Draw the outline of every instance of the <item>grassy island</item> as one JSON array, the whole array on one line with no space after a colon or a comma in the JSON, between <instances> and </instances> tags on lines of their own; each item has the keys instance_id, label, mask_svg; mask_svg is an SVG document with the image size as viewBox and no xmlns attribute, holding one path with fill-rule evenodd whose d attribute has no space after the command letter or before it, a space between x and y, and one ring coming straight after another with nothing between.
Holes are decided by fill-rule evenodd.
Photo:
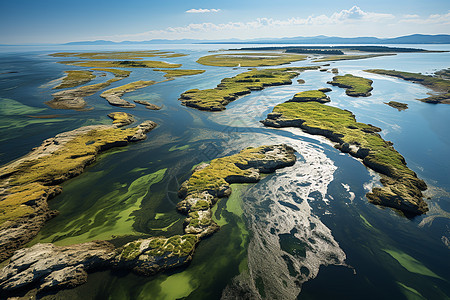
<instances>
[{"instance_id":1,"label":"grassy island","mask_svg":"<svg viewBox=\"0 0 450 300\"><path fill-rule=\"evenodd\" d=\"M360 158L366 166L381 174L383 187L379 188L373 188L372 192L367 194L368 199L373 203L398 209L408 214L417 215L425 213L428 209L421 192L427 188L425 182L417 178L416 174L406 166L405 159L394 148L391 142L383 140L378 132L382 130L374 126L357 122L354 115L348 111L314 102L299 103L293 102L287 102L276 106L263 122L265 126L280 127L299 127L307 133L324 136L336 143L336 148L355 157Z\"/></svg>"},{"instance_id":2,"label":"grassy island","mask_svg":"<svg viewBox=\"0 0 450 300\"><path fill-rule=\"evenodd\" d=\"M407 104L395 101L390 101L386 103L384 103L392 107L398 109L396 110L400 111L408 109L408 105Z\"/></svg>"},{"instance_id":3,"label":"grassy island","mask_svg":"<svg viewBox=\"0 0 450 300\"><path fill-rule=\"evenodd\" d=\"M164 77L169 78L179 77L184 76L189 76L194 75L201 74L205 72L205 70L197 70L187 69L165 70L155 69L152 71L158 71L163 72L165 73Z\"/></svg>"},{"instance_id":4,"label":"grassy island","mask_svg":"<svg viewBox=\"0 0 450 300\"><path fill-rule=\"evenodd\" d=\"M131 71L117 69L105 68L92 68L92 70L98 71L102 71L111 73L117 78L125 78L129 76L131 72Z\"/></svg>"},{"instance_id":5,"label":"grassy island","mask_svg":"<svg viewBox=\"0 0 450 300\"><path fill-rule=\"evenodd\" d=\"M134 128L122 129L109 125L97 125L82 127L75 130L59 134L52 138L45 140L42 144L27 155L0 168L0 261L8 257L17 249L33 238L48 219L55 216L55 212L50 211L47 204L48 200L62 191L59 184L82 173L86 166L93 163L100 152L113 147L124 146L132 142L139 141L146 138L145 134L156 126L155 122L147 121Z\"/></svg>"},{"instance_id":6,"label":"grassy island","mask_svg":"<svg viewBox=\"0 0 450 300\"><path fill-rule=\"evenodd\" d=\"M52 89L61 89L75 87L89 82L96 77L92 72L93 71L83 70L72 70L70 71L65 71L66 75L62 80L61 84L60 84Z\"/></svg>"},{"instance_id":7,"label":"grassy island","mask_svg":"<svg viewBox=\"0 0 450 300\"><path fill-rule=\"evenodd\" d=\"M117 60L126 59L128 60L141 59L144 57L151 57L170 58L177 57L186 56L186 54L155 50L146 50L144 51L116 51L94 52L62 52L50 54L50 56L57 57L76 57L84 59L119 59Z\"/></svg>"},{"instance_id":8,"label":"grassy island","mask_svg":"<svg viewBox=\"0 0 450 300\"><path fill-rule=\"evenodd\" d=\"M372 86L373 81L362 77L354 76L350 74L347 74L343 76L337 76L333 77L333 80L328 82L331 85L340 87L346 89L346 93L348 96L357 97L361 96L363 97L367 97L371 95L370 91L372 91Z\"/></svg>"},{"instance_id":9,"label":"grassy island","mask_svg":"<svg viewBox=\"0 0 450 300\"><path fill-rule=\"evenodd\" d=\"M155 81L144 81L140 80L142 81L137 81L104 91L100 96L106 99L111 105L116 106L128 108L132 108L136 106L136 105L120 98L122 96L126 93L129 92L152 85L156 83Z\"/></svg>"},{"instance_id":10,"label":"grassy island","mask_svg":"<svg viewBox=\"0 0 450 300\"><path fill-rule=\"evenodd\" d=\"M308 56L296 54L272 53L234 53L232 54L220 54L204 56L197 60L197 62L203 65L212 66L235 67L239 66L244 67L274 66L278 65L287 64L292 62L304 60Z\"/></svg>"},{"instance_id":11,"label":"grassy island","mask_svg":"<svg viewBox=\"0 0 450 300\"><path fill-rule=\"evenodd\" d=\"M450 80L445 79L421 74L417 73L404 72L392 70L375 69L365 70L365 72L396 77L404 80L409 81L420 84L440 94L434 95L423 99L419 99L420 101L428 103L437 104L437 103L450 104Z\"/></svg>"},{"instance_id":12,"label":"grassy island","mask_svg":"<svg viewBox=\"0 0 450 300\"><path fill-rule=\"evenodd\" d=\"M261 90L268 86L283 85L292 83L291 79L299 75L299 73L305 70L311 70L319 68L317 67L301 67L297 68L268 69L258 70L254 70L242 73L230 78L224 78L216 88L203 90L195 89L189 90L180 95L180 99L184 105L202 110L217 111L224 110L226 105L241 96L251 93L252 90Z\"/></svg>"},{"instance_id":13,"label":"grassy island","mask_svg":"<svg viewBox=\"0 0 450 300\"><path fill-rule=\"evenodd\" d=\"M365 55L336 55L324 57L313 61L314 62L322 62L335 61L354 60L366 59L371 58L383 56L388 56L397 55L395 54L369 54Z\"/></svg>"},{"instance_id":14,"label":"grassy island","mask_svg":"<svg viewBox=\"0 0 450 300\"><path fill-rule=\"evenodd\" d=\"M300 92L294 95L294 97L290 100L287 102L308 102L313 101L317 102L322 103L330 102L330 98L322 91L318 90L312 90L310 91L306 91Z\"/></svg>"},{"instance_id":15,"label":"grassy island","mask_svg":"<svg viewBox=\"0 0 450 300\"><path fill-rule=\"evenodd\" d=\"M175 64L159 61L135 61L131 60L109 61L95 61L89 60L91 61L61 61L57 63L69 65L85 67L96 68L178 68L182 66L181 64Z\"/></svg>"}]
</instances>

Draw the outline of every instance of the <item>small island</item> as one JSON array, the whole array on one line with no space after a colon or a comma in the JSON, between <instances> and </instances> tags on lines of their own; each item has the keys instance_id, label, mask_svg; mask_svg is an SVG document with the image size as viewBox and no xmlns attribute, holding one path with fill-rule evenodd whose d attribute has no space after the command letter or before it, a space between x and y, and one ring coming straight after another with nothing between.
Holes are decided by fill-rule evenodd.
<instances>
[{"instance_id":1,"label":"small island","mask_svg":"<svg viewBox=\"0 0 450 300\"><path fill-rule=\"evenodd\" d=\"M121 98L125 93L130 92L152 85L156 83L155 81L144 81L140 80L142 81L138 81L130 83L114 88L104 91L100 96L108 101L108 103L114 106L117 106L125 108L132 108L136 106L136 105L125 100Z\"/></svg>"},{"instance_id":2,"label":"small island","mask_svg":"<svg viewBox=\"0 0 450 300\"><path fill-rule=\"evenodd\" d=\"M94 61L59 61L58 63L75 66L95 68L178 68L182 66L181 64L176 64L159 61L136 61L130 60L108 61L104 60Z\"/></svg>"},{"instance_id":3,"label":"small island","mask_svg":"<svg viewBox=\"0 0 450 300\"><path fill-rule=\"evenodd\" d=\"M83 70L73 70L69 71L65 71L66 75L62 80L61 84L60 84L52 89L60 89L76 87L78 86L89 82L96 77L92 72L93 71Z\"/></svg>"},{"instance_id":4,"label":"small island","mask_svg":"<svg viewBox=\"0 0 450 300\"><path fill-rule=\"evenodd\" d=\"M408 109L408 105L404 103L393 101L388 101L390 102L386 102L384 103L392 107L398 109L396 110L400 111Z\"/></svg>"},{"instance_id":5,"label":"small island","mask_svg":"<svg viewBox=\"0 0 450 300\"><path fill-rule=\"evenodd\" d=\"M346 95L353 97L367 97L371 95L370 91L374 90L371 85L372 85L373 81L362 77L355 76L350 74L347 74L343 76L335 76L332 81L326 82L329 84L340 87L346 89Z\"/></svg>"},{"instance_id":6,"label":"small island","mask_svg":"<svg viewBox=\"0 0 450 300\"><path fill-rule=\"evenodd\" d=\"M330 98L322 91L318 90L312 90L310 91L306 91L300 92L294 95L294 97L290 100L287 102L309 102L313 101L317 102L322 103L330 102Z\"/></svg>"},{"instance_id":7,"label":"small island","mask_svg":"<svg viewBox=\"0 0 450 300\"><path fill-rule=\"evenodd\" d=\"M315 102L300 103L296 102L286 102L276 106L262 123L267 126L274 127L298 127L311 134L324 136L336 144L336 148L357 158L361 159L364 165L382 175L381 181L383 187L375 187L366 196L372 203L397 209L408 215L419 215L428 211L427 203L423 199L422 191L427 189L425 182L417 177L416 173L409 169L406 165L405 159L394 148L391 142L383 140L378 133L382 129L366 124L357 122L354 115L348 111Z\"/></svg>"},{"instance_id":8,"label":"small island","mask_svg":"<svg viewBox=\"0 0 450 300\"><path fill-rule=\"evenodd\" d=\"M224 78L216 88L203 90L195 89L189 90L180 95L180 99L183 105L201 110L214 111L219 111L224 110L226 105L242 96L250 93L254 90L261 90L269 86L292 84L292 79L300 74L300 72L307 70L315 70L319 67L294 67L290 68L253 70L239 74L231 78Z\"/></svg>"},{"instance_id":9,"label":"small island","mask_svg":"<svg viewBox=\"0 0 450 300\"><path fill-rule=\"evenodd\" d=\"M297 61L305 60L307 56L304 55L294 54L276 53L270 52L272 53L244 53L222 54L210 55L202 57L196 61L200 64L210 66L235 67L248 67L271 66L286 64Z\"/></svg>"},{"instance_id":10,"label":"small island","mask_svg":"<svg viewBox=\"0 0 450 300\"><path fill-rule=\"evenodd\" d=\"M126 59L128 60L141 59L144 57L149 57L172 58L177 57L188 56L185 54L177 53L165 51L155 50L144 50L142 51L116 51L94 52L62 52L50 54L50 56L55 57L75 57L85 59L112 59L121 60Z\"/></svg>"},{"instance_id":11,"label":"small island","mask_svg":"<svg viewBox=\"0 0 450 300\"><path fill-rule=\"evenodd\" d=\"M390 54L377 54L357 55L334 55L321 58L313 61L314 62L323 62L336 61L355 60L365 59L379 57L384 56L388 56L397 55L392 53Z\"/></svg>"},{"instance_id":12,"label":"small island","mask_svg":"<svg viewBox=\"0 0 450 300\"><path fill-rule=\"evenodd\" d=\"M204 73L205 71L206 70L202 70L182 69L171 69L167 70L155 69L153 71L163 72L165 73L164 76L165 77L169 79L170 78L178 77L195 75Z\"/></svg>"},{"instance_id":13,"label":"small island","mask_svg":"<svg viewBox=\"0 0 450 300\"><path fill-rule=\"evenodd\" d=\"M441 77L436 77L425 75L419 73L415 73L405 72L393 70L373 69L365 70L365 72L396 77L408 81L420 84L426 87L431 89L440 94L436 95L432 95L429 97L422 99L417 99L423 102L435 104L439 103L446 104L450 104L450 80L444 79Z\"/></svg>"}]
</instances>

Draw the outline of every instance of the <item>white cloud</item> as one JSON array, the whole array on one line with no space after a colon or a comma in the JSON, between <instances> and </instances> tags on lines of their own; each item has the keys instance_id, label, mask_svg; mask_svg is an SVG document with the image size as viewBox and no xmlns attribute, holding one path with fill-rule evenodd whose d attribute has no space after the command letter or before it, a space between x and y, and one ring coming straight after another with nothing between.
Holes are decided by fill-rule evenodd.
<instances>
[{"instance_id":1,"label":"white cloud","mask_svg":"<svg viewBox=\"0 0 450 300\"><path fill-rule=\"evenodd\" d=\"M450 23L450 12L449 12L445 14L433 14L425 18L423 18L417 15L413 15L405 16L403 17L405 18L399 21L403 23L424 24L449 25Z\"/></svg>"},{"instance_id":2,"label":"white cloud","mask_svg":"<svg viewBox=\"0 0 450 300\"><path fill-rule=\"evenodd\" d=\"M186 11L186 13L215 13L220 11L220 9L205 9L199 8L201 9L191 9Z\"/></svg>"}]
</instances>

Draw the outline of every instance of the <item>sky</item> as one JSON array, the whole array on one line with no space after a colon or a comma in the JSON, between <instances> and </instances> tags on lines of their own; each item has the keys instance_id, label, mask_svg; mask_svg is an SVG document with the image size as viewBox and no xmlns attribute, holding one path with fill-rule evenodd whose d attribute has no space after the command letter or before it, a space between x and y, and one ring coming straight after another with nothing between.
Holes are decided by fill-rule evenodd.
<instances>
[{"instance_id":1,"label":"sky","mask_svg":"<svg viewBox=\"0 0 450 300\"><path fill-rule=\"evenodd\" d=\"M237 38L237 39L272 38L321 35L347 37L372 36L383 38L414 34L450 34L450 0L372 0L368 1L328 0L288 0L276 1L272 0L180 1L129 0L125 1L109 0L0 0L0 44L20 44L63 43L75 41L101 40L122 41L139 41L155 39L204 39L211 40Z\"/></svg>"}]
</instances>

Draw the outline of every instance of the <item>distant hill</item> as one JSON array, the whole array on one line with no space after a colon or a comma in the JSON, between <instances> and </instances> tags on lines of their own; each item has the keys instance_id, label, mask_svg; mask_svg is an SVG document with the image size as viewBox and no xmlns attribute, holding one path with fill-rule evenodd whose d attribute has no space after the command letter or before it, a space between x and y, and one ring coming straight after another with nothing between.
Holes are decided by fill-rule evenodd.
<instances>
[{"instance_id":1,"label":"distant hill","mask_svg":"<svg viewBox=\"0 0 450 300\"><path fill-rule=\"evenodd\" d=\"M176 40L160 39L156 39L145 41L129 41L117 42L101 40L93 41L70 42L63 45L108 45L131 44L450 44L450 35L445 34L433 35L414 34L412 35L404 36L393 38L384 38L384 39L373 37L358 37L350 38L321 36L307 37L273 38L275 39L260 39L241 40L237 39L217 40L182 39Z\"/></svg>"}]
</instances>

